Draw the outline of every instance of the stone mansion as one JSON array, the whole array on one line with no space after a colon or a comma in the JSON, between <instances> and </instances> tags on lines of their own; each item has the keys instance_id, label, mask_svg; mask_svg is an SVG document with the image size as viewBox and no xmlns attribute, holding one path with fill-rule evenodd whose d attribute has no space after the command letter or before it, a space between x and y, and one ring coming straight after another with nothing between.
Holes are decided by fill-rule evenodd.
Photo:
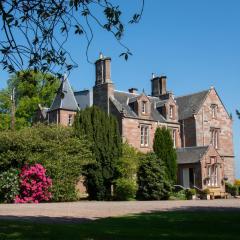
<instances>
[{"instance_id":1,"label":"stone mansion","mask_svg":"<svg viewBox=\"0 0 240 240\"><path fill-rule=\"evenodd\" d=\"M212 188L218 189L224 192L225 186L224 181L233 182L235 178L234 171L234 156L233 141L232 120L227 111L216 90L212 87L204 91L175 98L172 92L167 91L167 80L166 76L153 76L151 80L151 95L146 95L144 92L138 93L136 88L130 88L127 92L117 91L111 78L111 58L101 56L95 63L96 73L95 85L92 90L86 90L77 92L73 92L67 78L63 78L61 85L50 108L45 108L39 107L38 114L38 119L50 123L60 124L65 126L72 125L74 119L74 115L80 110L92 105L98 106L109 114L115 115L119 123L119 128L123 139L137 149L143 152L147 152L152 150L154 135L156 128L165 126L171 131L173 142L177 152L178 162L178 182L185 187Z\"/></svg>"}]
</instances>

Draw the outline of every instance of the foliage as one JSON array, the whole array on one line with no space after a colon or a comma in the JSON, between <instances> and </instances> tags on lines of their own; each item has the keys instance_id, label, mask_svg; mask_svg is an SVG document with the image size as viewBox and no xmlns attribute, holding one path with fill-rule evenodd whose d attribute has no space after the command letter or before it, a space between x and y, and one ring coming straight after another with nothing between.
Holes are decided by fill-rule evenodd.
<instances>
[{"instance_id":1,"label":"foliage","mask_svg":"<svg viewBox=\"0 0 240 240\"><path fill-rule=\"evenodd\" d=\"M116 180L115 185L114 193L115 197L116 200L125 201L131 200L135 199L136 195L137 187L136 180L123 178L120 178Z\"/></svg>"},{"instance_id":2,"label":"foliage","mask_svg":"<svg viewBox=\"0 0 240 240\"><path fill-rule=\"evenodd\" d=\"M154 151L158 158L162 160L166 167L166 172L169 179L173 184L176 183L177 177L177 158L176 151L173 146L173 142L171 134L168 128L163 127L161 128L157 128L155 134L153 143L153 147Z\"/></svg>"},{"instance_id":3,"label":"foliage","mask_svg":"<svg viewBox=\"0 0 240 240\"><path fill-rule=\"evenodd\" d=\"M177 192L171 192L169 199L172 200L186 200L187 199L186 195L186 191L184 190L185 189L181 190Z\"/></svg>"},{"instance_id":4,"label":"foliage","mask_svg":"<svg viewBox=\"0 0 240 240\"><path fill-rule=\"evenodd\" d=\"M44 74L39 72L29 71L22 71L12 75L9 80L6 88L0 91L0 111L2 123L0 127L0 130L10 129L10 120L11 110L12 102L11 104L12 93L12 89L14 89L15 94L14 98L16 107L16 130L24 126L30 126L34 120L34 117L39 104L41 104L44 106L50 106L51 103L55 95L60 83L59 80L52 75L48 74Z\"/></svg>"},{"instance_id":5,"label":"foliage","mask_svg":"<svg viewBox=\"0 0 240 240\"><path fill-rule=\"evenodd\" d=\"M11 168L10 169L0 174L0 203L1 201L9 203L12 202L19 193L19 173L17 169Z\"/></svg>"},{"instance_id":6,"label":"foliage","mask_svg":"<svg viewBox=\"0 0 240 240\"><path fill-rule=\"evenodd\" d=\"M148 153L143 157L138 171L137 180L138 185L137 198L141 200L155 200L168 199L171 191L172 189L171 184L166 174L166 170L162 160L161 160L153 153Z\"/></svg>"},{"instance_id":7,"label":"foliage","mask_svg":"<svg viewBox=\"0 0 240 240\"><path fill-rule=\"evenodd\" d=\"M240 111L236 110L236 113L239 119L240 119Z\"/></svg>"},{"instance_id":8,"label":"foliage","mask_svg":"<svg viewBox=\"0 0 240 240\"><path fill-rule=\"evenodd\" d=\"M131 146L126 142L122 144L122 155L117 163L117 170L121 178L136 179L137 172L139 164L139 160L142 155L141 153L137 151L134 147Z\"/></svg>"},{"instance_id":9,"label":"foliage","mask_svg":"<svg viewBox=\"0 0 240 240\"><path fill-rule=\"evenodd\" d=\"M203 194L207 194L206 195L210 194L210 192L209 188L205 188L203 191Z\"/></svg>"},{"instance_id":10,"label":"foliage","mask_svg":"<svg viewBox=\"0 0 240 240\"><path fill-rule=\"evenodd\" d=\"M185 190L186 194L186 198L188 199L192 199L192 196L196 195L196 190L194 189L187 189Z\"/></svg>"},{"instance_id":11,"label":"foliage","mask_svg":"<svg viewBox=\"0 0 240 240\"><path fill-rule=\"evenodd\" d=\"M47 175L52 179L53 183L52 191L53 197L53 201L72 201L77 199L77 196L75 188L76 183L80 175L83 174L83 166L94 162L94 157L91 152L90 145L88 141L80 136L76 137L74 134L73 129L53 125L47 126L39 124L31 128L25 128L18 131L8 131L0 132L0 172L3 172L12 167L21 168L26 164L30 164L41 163L47 170Z\"/></svg>"},{"instance_id":12,"label":"foliage","mask_svg":"<svg viewBox=\"0 0 240 240\"><path fill-rule=\"evenodd\" d=\"M232 185L232 184L227 182L225 185L226 189L226 192L231 194L232 196L236 196L238 192L238 189L236 185Z\"/></svg>"},{"instance_id":13,"label":"foliage","mask_svg":"<svg viewBox=\"0 0 240 240\"><path fill-rule=\"evenodd\" d=\"M52 179L46 176L46 169L40 164L36 164L31 166L27 165L23 166L21 170L20 177L20 194L16 196L15 201L15 203L37 203L50 200L52 196L50 190L50 189L52 185Z\"/></svg>"},{"instance_id":14,"label":"foliage","mask_svg":"<svg viewBox=\"0 0 240 240\"><path fill-rule=\"evenodd\" d=\"M77 115L74 122L74 126L76 134L81 136L85 135L88 140L93 143L92 146L92 151L94 152L96 159L96 163L88 165L86 169L86 184L90 200L91 199L98 199L96 200L111 199L111 186L116 178L118 174L117 173L117 163L122 153L122 148L121 137L119 133L118 124L117 120L113 116L109 115L95 106L91 107L81 111Z\"/></svg>"},{"instance_id":15,"label":"foliage","mask_svg":"<svg viewBox=\"0 0 240 240\"><path fill-rule=\"evenodd\" d=\"M68 41L69 36L83 37L87 41L86 52L88 56L88 50L94 35L94 28L98 27L103 30L112 34L113 36L125 51L121 54L126 60L130 54L129 49L120 42L125 30L125 26L124 22L128 20L122 21L122 13L117 2L110 0L100 0L96 1L90 0L72 0L68 1L58 0L37 0L31 1L27 0L15 1L8 0L0 2L0 15L2 20L0 24L2 36L0 41L1 63L4 69L6 69L11 73L17 70L22 70L23 66L44 72L52 71L56 73L70 70L77 65L72 59L68 51L65 47ZM139 13L135 13L128 23L136 23L140 20L142 13L144 4L144 0L142 0L142 7Z\"/></svg>"}]
</instances>

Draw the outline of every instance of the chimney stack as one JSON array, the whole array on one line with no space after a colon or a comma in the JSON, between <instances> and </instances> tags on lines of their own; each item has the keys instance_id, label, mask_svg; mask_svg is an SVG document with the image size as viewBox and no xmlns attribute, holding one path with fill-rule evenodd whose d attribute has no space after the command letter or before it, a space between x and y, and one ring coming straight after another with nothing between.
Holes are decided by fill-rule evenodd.
<instances>
[{"instance_id":1,"label":"chimney stack","mask_svg":"<svg viewBox=\"0 0 240 240\"><path fill-rule=\"evenodd\" d=\"M96 75L95 86L100 85L106 83L112 83L111 78L111 58L109 57L104 57L102 53L100 53L99 58L95 63Z\"/></svg>"},{"instance_id":2,"label":"chimney stack","mask_svg":"<svg viewBox=\"0 0 240 240\"><path fill-rule=\"evenodd\" d=\"M152 89L152 96L159 97L162 95L165 95L167 93L166 86L166 81L167 77L165 76L160 76L160 77L153 75L153 78L151 79Z\"/></svg>"}]
</instances>

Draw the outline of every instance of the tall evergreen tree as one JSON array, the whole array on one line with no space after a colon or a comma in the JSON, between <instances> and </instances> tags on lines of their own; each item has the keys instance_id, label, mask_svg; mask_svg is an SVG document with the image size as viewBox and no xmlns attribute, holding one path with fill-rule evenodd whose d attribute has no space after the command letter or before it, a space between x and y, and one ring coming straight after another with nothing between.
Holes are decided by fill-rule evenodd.
<instances>
[{"instance_id":1,"label":"tall evergreen tree","mask_svg":"<svg viewBox=\"0 0 240 240\"><path fill-rule=\"evenodd\" d=\"M173 142L171 134L168 128L163 127L161 128L157 128L156 132L155 133L153 145L153 149L158 158L162 160L164 163L166 167L167 175L169 179L173 184L176 183L177 175L177 156L176 151L173 146Z\"/></svg>"},{"instance_id":2,"label":"tall evergreen tree","mask_svg":"<svg viewBox=\"0 0 240 240\"><path fill-rule=\"evenodd\" d=\"M92 149L95 154L96 158L96 164L92 164L87 167L86 172L86 183L90 199L102 200L106 199L110 199L111 195L111 186L113 182L117 175L117 162L121 155L121 137L119 132L117 120L112 116L107 114L95 106L84 110L79 112L76 117L74 126L75 128L76 134L81 136L83 133L93 144Z\"/></svg>"}]
</instances>

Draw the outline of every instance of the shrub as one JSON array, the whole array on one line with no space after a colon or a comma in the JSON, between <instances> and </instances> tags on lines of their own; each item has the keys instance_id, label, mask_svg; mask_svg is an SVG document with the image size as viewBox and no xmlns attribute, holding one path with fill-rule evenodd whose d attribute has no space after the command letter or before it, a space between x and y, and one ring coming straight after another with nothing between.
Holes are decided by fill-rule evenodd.
<instances>
[{"instance_id":1,"label":"shrub","mask_svg":"<svg viewBox=\"0 0 240 240\"><path fill-rule=\"evenodd\" d=\"M136 196L137 186L136 182L137 181L128 179L122 178L116 180L115 190L114 192L116 201L117 200L126 201L135 199Z\"/></svg>"},{"instance_id":2,"label":"shrub","mask_svg":"<svg viewBox=\"0 0 240 240\"><path fill-rule=\"evenodd\" d=\"M203 194L207 194L205 195L210 194L210 190L207 188L203 190Z\"/></svg>"},{"instance_id":3,"label":"shrub","mask_svg":"<svg viewBox=\"0 0 240 240\"><path fill-rule=\"evenodd\" d=\"M0 174L0 201L7 203L13 202L15 198L19 193L19 173L17 169L12 168Z\"/></svg>"},{"instance_id":4,"label":"shrub","mask_svg":"<svg viewBox=\"0 0 240 240\"><path fill-rule=\"evenodd\" d=\"M230 184L232 183L227 183L225 184L226 188L226 192L231 194L232 196L236 196L237 194L237 189L238 191L237 186Z\"/></svg>"},{"instance_id":5,"label":"shrub","mask_svg":"<svg viewBox=\"0 0 240 240\"><path fill-rule=\"evenodd\" d=\"M188 199L192 199L192 196L196 195L196 190L194 189L187 189L185 190L186 194L186 198Z\"/></svg>"},{"instance_id":6,"label":"shrub","mask_svg":"<svg viewBox=\"0 0 240 240\"><path fill-rule=\"evenodd\" d=\"M137 198L141 200L153 200L168 199L170 195L171 189L172 191L171 183L166 175L166 171L165 166L161 160L153 153L149 153L144 156L143 156L138 172L137 177L138 189L137 194Z\"/></svg>"},{"instance_id":7,"label":"shrub","mask_svg":"<svg viewBox=\"0 0 240 240\"><path fill-rule=\"evenodd\" d=\"M186 200L187 199L186 195L186 191L185 190L181 190L177 192L172 192L170 195L169 199L172 200Z\"/></svg>"},{"instance_id":8,"label":"shrub","mask_svg":"<svg viewBox=\"0 0 240 240\"><path fill-rule=\"evenodd\" d=\"M44 201L49 201L51 198L50 188L52 185L52 180L48 177L46 176L46 172L45 168L41 165L40 164L36 164L32 166L26 165L22 168L20 175L20 194L16 196L15 201L15 203L38 203Z\"/></svg>"},{"instance_id":9,"label":"shrub","mask_svg":"<svg viewBox=\"0 0 240 240\"><path fill-rule=\"evenodd\" d=\"M30 128L25 128L18 131L8 131L0 132L0 173L8 170L9 168L14 167L20 169L26 164L30 165L38 163L43 165L47 171L47 175L53 180L52 193L52 201L70 201L77 200L78 198L75 187L78 179L83 173L83 166L94 162L94 157L90 148L91 146L89 142L81 136L76 137L72 128L68 128L54 125L47 126L40 124Z\"/></svg>"}]
</instances>

